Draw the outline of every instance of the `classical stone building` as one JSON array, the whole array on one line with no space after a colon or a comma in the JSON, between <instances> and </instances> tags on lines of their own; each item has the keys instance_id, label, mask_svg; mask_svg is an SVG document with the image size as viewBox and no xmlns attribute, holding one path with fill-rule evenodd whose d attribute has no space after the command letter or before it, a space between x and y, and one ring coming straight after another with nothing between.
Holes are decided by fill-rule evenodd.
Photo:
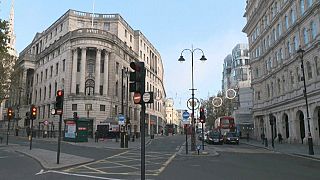
<instances>
[{"instance_id":1,"label":"classical stone building","mask_svg":"<svg viewBox=\"0 0 320 180\"><path fill-rule=\"evenodd\" d=\"M222 90L223 93L227 93L227 91L232 92L234 89L237 95L234 99L225 99L225 101L230 101L233 105L232 110L230 111L235 119L235 121L238 131L241 131L243 135L249 133L251 137L253 134L253 122L251 108L252 110L252 99L251 76L251 71L249 63L249 50L247 44L237 44L233 49L231 54L227 55L224 61L223 69Z\"/></svg>"},{"instance_id":2,"label":"classical stone building","mask_svg":"<svg viewBox=\"0 0 320 180\"><path fill-rule=\"evenodd\" d=\"M17 95L11 99L12 105L20 103L23 108L24 115L30 109L31 103L38 107L38 115L34 124L45 130L54 127L58 122L58 116L53 116L50 112L54 107L57 90L64 89L64 102L63 119L73 118L75 111L80 118L89 120L89 130L91 134L97 128L113 131L117 124L117 118L119 114L123 114L130 119L129 132L140 132L140 105L133 104L132 95L128 91L130 64L134 61L141 61L145 63L146 69L146 91L153 91L155 95L154 103L147 105L147 112L146 123L150 133L151 124L157 131L164 123L165 112L163 100L166 94L163 82L164 71L163 64L160 54L144 35L139 30L135 30L118 14L94 14L73 10L69 10L42 33L37 33L32 41L20 54L15 68L20 74L20 84L24 90L20 100ZM20 126L25 127L31 123L23 116L24 120L20 122ZM47 119L48 125L43 124Z\"/></svg>"},{"instance_id":3,"label":"classical stone building","mask_svg":"<svg viewBox=\"0 0 320 180\"><path fill-rule=\"evenodd\" d=\"M250 58L252 71L252 85L254 92L253 114L254 118L255 134L258 138L264 132L269 139L271 138L271 128L273 128L274 137L280 132L286 141L292 143L299 143L307 141L309 129L308 124L310 128L311 135L315 144L320 144L320 63L319 54L320 49L319 45L320 41L320 0L272 0L268 1L260 0L248 0L245 15L247 22L243 30L249 39ZM303 58L309 114L309 120L307 116L307 108L304 93L304 87L302 78L301 57L297 52L300 47L305 51ZM273 127L271 127L269 120L275 118Z\"/></svg>"}]
</instances>

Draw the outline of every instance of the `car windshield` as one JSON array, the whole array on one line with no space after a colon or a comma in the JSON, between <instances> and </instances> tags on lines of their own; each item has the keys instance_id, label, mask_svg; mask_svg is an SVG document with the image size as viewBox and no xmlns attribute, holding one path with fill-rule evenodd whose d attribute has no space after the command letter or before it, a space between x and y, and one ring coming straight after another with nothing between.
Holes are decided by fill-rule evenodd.
<instances>
[{"instance_id":1,"label":"car windshield","mask_svg":"<svg viewBox=\"0 0 320 180\"><path fill-rule=\"evenodd\" d=\"M212 131L210 133L209 131L209 136L212 137L216 137L221 136L220 132Z\"/></svg>"}]
</instances>

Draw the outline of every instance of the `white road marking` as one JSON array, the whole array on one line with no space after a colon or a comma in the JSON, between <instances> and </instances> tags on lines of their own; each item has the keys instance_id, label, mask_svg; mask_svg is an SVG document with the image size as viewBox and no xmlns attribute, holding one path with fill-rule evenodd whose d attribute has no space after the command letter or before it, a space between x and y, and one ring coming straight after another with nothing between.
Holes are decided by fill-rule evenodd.
<instances>
[{"instance_id":1,"label":"white road marking","mask_svg":"<svg viewBox=\"0 0 320 180\"><path fill-rule=\"evenodd\" d=\"M52 170L45 171L41 170L38 174L37 172L36 175L40 175L48 173L54 173L66 175L73 176L83 177L95 179L99 179L112 180L120 180L122 179L111 178L96 176L87 175L79 174L71 173L63 172Z\"/></svg>"},{"instance_id":2,"label":"white road marking","mask_svg":"<svg viewBox=\"0 0 320 180\"><path fill-rule=\"evenodd\" d=\"M159 174L158 172L159 175L166 167L167 166L168 166L171 161L175 158L176 154L175 152L164 164L159 170Z\"/></svg>"},{"instance_id":3,"label":"white road marking","mask_svg":"<svg viewBox=\"0 0 320 180\"><path fill-rule=\"evenodd\" d=\"M3 159L9 157L7 156L4 156L0 157L0 159Z\"/></svg>"}]
</instances>

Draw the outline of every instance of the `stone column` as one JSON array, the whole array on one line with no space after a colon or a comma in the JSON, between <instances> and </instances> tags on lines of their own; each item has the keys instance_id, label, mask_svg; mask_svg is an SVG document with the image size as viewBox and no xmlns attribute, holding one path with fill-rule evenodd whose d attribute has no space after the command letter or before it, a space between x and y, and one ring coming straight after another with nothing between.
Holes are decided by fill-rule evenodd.
<instances>
[{"instance_id":1,"label":"stone column","mask_svg":"<svg viewBox=\"0 0 320 180\"><path fill-rule=\"evenodd\" d=\"M104 66L104 76L103 91L103 95L107 96L108 94L108 77L109 79L108 72L108 66L110 53L108 52L105 53Z\"/></svg>"},{"instance_id":2,"label":"stone column","mask_svg":"<svg viewBox=\"0 0 320 180\"><path fill-rule=\"evenodd\" d=\"M85 86L85 77L86 73L85 71L86 67L85 69L86 65L86 47L81 47L81 60L80 75L80 85L79 90L80 94L84 94Z\"/></svg>"},{"instance_id":3,"label":"stone column","mask_svg":"<svg viewBox=\"0 0 320 180\"><path fill-rule=\"evenodd\" d=\"M101 59L101 49L97 49L96 52L96 56L95 71L95 84L94 93L97 95L99 95L100 85L100 69L101 63L100 65Z\"/></svg>"},{"instance_id":4,"label":"stone column","mask_svg":"<svg viewBox=\"0 0 320 180\"><path fill-rule=\"evenodd\" d=\"M78 52L78 48L77 48L73 50L73 58L72 67L71 88L71 94L76 94L76 87L77 71L77 66Z\"/></svg>"}]
</instances>

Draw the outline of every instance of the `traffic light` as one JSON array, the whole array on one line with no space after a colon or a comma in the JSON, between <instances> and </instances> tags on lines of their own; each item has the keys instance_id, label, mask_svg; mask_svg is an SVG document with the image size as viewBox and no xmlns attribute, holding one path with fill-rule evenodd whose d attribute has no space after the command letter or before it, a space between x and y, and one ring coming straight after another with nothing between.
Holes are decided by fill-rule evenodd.
<instances>
[{"instance_id":1,"label":"traffic light","mask_svg":"<svg viewBox=\"0 0 320 180\"><path fill-rule=\"evenodd\" d=\"M130 66L134 71L135 72L130 72L130 76L129 80L132 82L130 82L129 91L132 92L138 92L141 94L143 94L145 90L145 76L146 72L145 69L144 62L132 62L131 61Z\"/></svg>"},{"instance_id":2,"label":"traffic light","mask_svg":"<svg viewBox=\"0 0 320 180\"><path fill-rule=\"evenodd\" d=\"M57 112L58 110L61 111L63 110L64 93L64 91L62 90L58 90L57 93L56 97L56 101L55 108Z\"/></svg>"},{"instance_id":3,"label":"traffic light","mask_svg":"<svg viewBox=\"0 0 320 180\"><path fill-rule=\"evenodd\" d=\"M31 114L31 117L30 115L31 120L32 120L36 119L37 113L37 109L35 105L32 105L30 110Z\"/></svg>"},{"instance_id":4,"label":"traffic light","mask_svg":"<svg viewBox=\"0 0 320 180\"><path fill-rule=\"evenodd\" d=\"M134 94L133 99L135 104L140 104L144 101L142 101L142 97L145 92L145 80L146 72L144 64L144 62L132 62L131 61L130 66L134 71L135 72L130 72L130 76L129 80L131 81L129 85L129 92L134 92Z\"/></svg>"},{"instance_id":5,"label":"traffic light","mask_svg":"<svg viewBox=\"0 0 320 180\"><path fill-rule=\"evenodd\" d=\"M10 106L7 110L7 114L8 120L12 119L13 115L13 110Z\"/></svg>"},{"instance_id":6,"label":"traffic light","mask_svg":"<svg viewBox=\"0 0 320 180\"><path fill-rule=\"evenodd\" d=\"M79 119L78 114L77 116L77 112L74 112L73 114L73 118L75 121Z\"/></svg>"},{"instance_id":7,"label":"traffic light","mask_svg":"<svg viewBox=\"0 0 320 180\"><path fill-rule=\"evenodd\" d=\"M200 108L200 121L201 123L205 123L206 118L205 115L204 108Z\"/></svg>"}]
</instances>

